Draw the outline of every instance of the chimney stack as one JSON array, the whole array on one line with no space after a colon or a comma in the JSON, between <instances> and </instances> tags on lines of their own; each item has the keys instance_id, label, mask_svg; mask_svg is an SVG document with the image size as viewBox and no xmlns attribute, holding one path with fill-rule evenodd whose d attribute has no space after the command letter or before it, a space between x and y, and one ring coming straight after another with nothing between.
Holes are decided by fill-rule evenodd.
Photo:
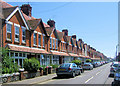
<instances>
[{"instance_id":1,"label":"chimney stack","mask_svg":"<svg viewBox=\"0 0 120 86\"><path fill-rule=\"evenodd\" d=\"M54 27L55 29L55 22L56 21L49 19L47 23L50 27Z\"/></svg>"},{"instance_id":2,"label":"chimney stack","mask_svg":"<svg viewBox=\"0 0 120 86\"><path fill-rule=\"evenodd\" d=\"M72 38L75 39L76 39L76 35L72 35Z\"/></svg>"},{"instance_id":3,"label":"chimney stack","mask_svg":"<svg viewBox=\"0 0 120 86\"><path fill-rule=\"evenodd\" d=\"M82 39L79 39L77 40L82 42Z\"/></svg>"},{"instance_id":4,"label":"chimney stack","mask_svg":"<svg viewBox=\"0 0 120 86\"><path fill-rule=\"evenodd\" d=\"M68 36L68 30L67 29L63 29L62 31L64 34L64 36Z\"/></svg>"},{"instance_id":5,"label":"chimney stack","mask_svg":"<svg viewBox=\"0 0 120 86\"><path fill-rule=\"evenodd\" d=\"M33 15L31 15L32 9L32 8L29 4L25 4L21 6L21 11L22 9L23 13L30 17Z\"/></svg>"}]
</instances>

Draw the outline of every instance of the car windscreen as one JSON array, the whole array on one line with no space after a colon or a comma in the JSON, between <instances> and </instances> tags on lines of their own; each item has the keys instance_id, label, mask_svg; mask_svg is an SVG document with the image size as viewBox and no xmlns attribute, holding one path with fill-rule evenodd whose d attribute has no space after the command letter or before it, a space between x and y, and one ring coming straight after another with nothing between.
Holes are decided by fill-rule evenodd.
<instances>
[{"instance_id":1,"label":"car windscreen","mask_svg":"<svg viewBox=\"0 0 120 86\"><path fill-rule=\"evenodd\" d=\"M118 67L118 64L113 64L114 67Z\"/></svg>"},{"instance_id":2,"label":"car windscreen","mask_svg":"<svg viewBox=\"0 0 120 86\"><path fill-rule=\"evenodd\" d=\"M63 64L59 67L70 67L70 64Z\"/></svg>"}]
</instances>

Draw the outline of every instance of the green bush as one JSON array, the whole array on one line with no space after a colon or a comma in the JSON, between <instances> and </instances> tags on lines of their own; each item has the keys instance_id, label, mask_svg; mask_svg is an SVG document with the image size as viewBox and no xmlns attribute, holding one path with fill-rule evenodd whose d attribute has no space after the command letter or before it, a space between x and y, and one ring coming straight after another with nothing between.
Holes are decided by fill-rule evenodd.
<instances>
[{"instance_id":1,"label":"green bush","mask_svg":"<svg viewBox=\"0 0 120 86\"><path fill-rule=\"evenodd\" d=\"M53 67L51 68L58 68L59 65L55 64L53 64L49 65Z\"/></svg>"},{"instance_id":2,"label":"green bush","mask_svg":"<svg viewBox=\"0 0 120 86\"><path fill-rule=\"evenodd\" d=\"M86 62L92 62L92 60L90 59L86 59Z\"/></svg>"},{"instance_id":3,"label":"green bush","mask_svg":"<svg viewBox=\"0 0 120 86\"><path fill-rule=\"evenodd\" d=\"M27 59L27 57L24 61L24 64L23 65L25 70L29 72L35 72L40 68L40 64L38 60L34 58Z\"/></svg>"},{"instance_id":4,"label":"green bush","mask_svg":"<svg viewBox=\"0 0 120 86\"><path fill-rule=\"evenodd\" d=\"M8 56L7 53L9 53L9 50L7 49L2 48L2 57L3 55L2 62L2 74L11 73L18 72L19 68L17 64L15 62L14 64L14 59Z\"/></svg>"},{"instance_id":5,"label":"green bush","mask_svg":"<svg viewBox=\"0 0 120 86\"><path fill-rule=\"evenodd\" d=\"M45 71L45 68L48 66L45 65L40 66L44 69L42 70Z\"/></svg>"},{"instance_id":6,"label":"green bush","mask_svg":"<svg viewBox=\"0 0 120 86\"><path fill-rule=\"evenodd\" d=\"M78 65L79 65L81 64L81 60L73 60L72 63L74 63Z\"/></svg>"}]
</instances>

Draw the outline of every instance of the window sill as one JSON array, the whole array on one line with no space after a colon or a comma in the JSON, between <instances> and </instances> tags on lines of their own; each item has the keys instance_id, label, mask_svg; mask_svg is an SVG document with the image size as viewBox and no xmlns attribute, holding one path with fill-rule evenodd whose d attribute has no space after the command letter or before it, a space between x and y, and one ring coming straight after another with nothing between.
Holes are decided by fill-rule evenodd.
<instances>
[{"instance_id":1,"label":"window sill","mask_svg":"<svg viewBox=\"0 0 120 86\"><path fill-rule=\"evenodd\" d=\"M11 42L13 41L10 39L6 39L6 41Z\"/></svg>"},{"instance_id":2,"label":"window sill","mask_svg":"<svg viewBox=\"0 0 120 86\"><path fill-rule=\"evenodd\" d=\"M15 43L19 43L19 41L14 41Z\"/></svg>"},{"instance_id":3,"label":"window sill","mask_svg":"<svg viewBox=\"0 0 120 86\"><path fill-rule=\"evenodd\" d=\"M39 45L38 45L39 48L43 47Z\"/></svg>"},{"instance_id":4,"label":"window sill","mask_svg":"<svg viewBox=\"0 0 120 86\"><path fill-rule=\"evenodd\" d=\"M35 46L38 46L34 44L33 46L37 47Z\"/></svg>"},{"instance_id":5,"label":"window sill","mask_svg":"<svg viewBox=\"0 0 120 86\"><path fill-rule=\"evenodd\" d=\"M22 42L22 44L26 44L26 42Z\"/></svg>"}]
</instances>

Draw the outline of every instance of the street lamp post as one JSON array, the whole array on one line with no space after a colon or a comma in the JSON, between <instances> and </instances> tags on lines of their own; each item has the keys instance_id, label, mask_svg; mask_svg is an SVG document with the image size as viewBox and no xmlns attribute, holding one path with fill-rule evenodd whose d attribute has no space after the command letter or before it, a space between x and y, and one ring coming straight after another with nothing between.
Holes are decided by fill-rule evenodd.
<instances>
[{"instance_id":1,"label":"street lamp post","mask_svg":"<svg viewBox=\"0 0 120 86\"><path fill-rule=\"evenodd\" d=\"M119 45L118 43L116 46L116 61L118 61L117 52L118 54L117 49Z\"/></svg>"}]
</instances>

